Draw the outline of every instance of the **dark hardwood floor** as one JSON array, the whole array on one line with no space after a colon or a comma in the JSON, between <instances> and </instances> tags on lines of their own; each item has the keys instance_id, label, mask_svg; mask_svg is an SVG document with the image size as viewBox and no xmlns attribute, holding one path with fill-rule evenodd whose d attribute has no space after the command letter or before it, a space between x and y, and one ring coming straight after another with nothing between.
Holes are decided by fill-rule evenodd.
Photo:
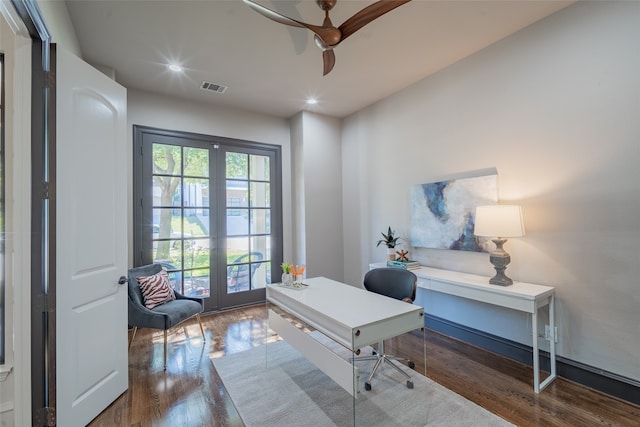
<instances>
[{"instance_id":1,"label":"dark hardwood floor","mask_svg":"<svg viewBox=\"0 0 640 427\"><path fill-rule=\"evenodd\" d=\"M129 389L89 424L93 427L104 426L242 426L243 424L210 360L265 344L265 306L259 305L201 316L206 336L204 342L196 320L186 322L185 328L176 328L170 331L166 373L162 366L163 354L162 331L139 330L129 352ZM402 353L416 360L416 370L517 426L640 426L640 407L616 399L560 378L537 396L533 391L533 373L530 367L426 329L426 358L422 357L423 351L422 334L407 334L389 341L386 349L393 353Z\"/></svg>"}]
</instances>

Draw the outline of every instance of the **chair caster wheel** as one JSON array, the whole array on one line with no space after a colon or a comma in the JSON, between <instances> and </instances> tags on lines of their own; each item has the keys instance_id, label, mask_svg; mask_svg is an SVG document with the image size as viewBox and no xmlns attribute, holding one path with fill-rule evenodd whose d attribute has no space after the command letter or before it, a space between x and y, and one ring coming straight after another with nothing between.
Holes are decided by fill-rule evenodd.
<instances>
[{"instance_id":1,"label":"chair caster wheel","mask_svg":"<svg viewBox=\"0 0 640 427\"><path fill-rule=\"evenodd\" d=\"M365 382L365 390L370 391L372 387L371 388L371 383L367 382Z\"/></svg>"},{"instance_id":2,"label":"chair caster wheel","mask_svg":"<svg viewBox=\"0 0 640 427\"><path fill-rule=\"evenodd\" d=\"M412 389L414 388L414 383L412 381L408 380L407 379L407 384L406 382L407 388Z\"/></svg>"},{"instance_id":3,"label":"chair caster wheel","mask_svg":"<svg viewBox=\"0 0 640 427\"><path fill-rule=\"evenodd\" d=\"M408 362L408 366L410 369L414 369L415 367L415 363L413 361L409 360Z\"/></svg>"}]
</instances>

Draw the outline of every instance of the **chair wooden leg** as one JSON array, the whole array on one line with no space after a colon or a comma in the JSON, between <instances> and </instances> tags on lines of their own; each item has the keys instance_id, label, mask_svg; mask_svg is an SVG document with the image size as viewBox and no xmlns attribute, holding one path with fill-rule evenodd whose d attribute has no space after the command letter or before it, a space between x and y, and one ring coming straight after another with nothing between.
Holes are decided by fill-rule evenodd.
<instances>
[{"instance_id":1,"label":"chair wooden leg","mask_svg":"<svg viewBox=\"0 0 640 427\"><path fill-rule=\"evenodd\" d=\"M201 319L199 314L196 314L196 317L199 323L199 324L203 338L203 340L206 340L205 334L203 328L201 321Z\"/></svg>"},{"instance_id":2,"label":"chair wooden leg","mask_svg":"<svg viewBox=\"0 0 640 427\"><path fill-rule=\"evenodd\" d=\"M130 349L131 346L136 334L138 328L134 326L133 329L132 335L128 345L128 349Z\"/></svg>"},{"instance_id":3,"label":"chair wooden leg","mask_svg":"<svg viewBox=\"0 0 640 427\"><path fill-rule=\"evenodd\" d=\"M167 330L164 330L164 353L163 355L164 371L166 371L167 364L166 359L167 361Z\"/></svg>"}]
</instances>

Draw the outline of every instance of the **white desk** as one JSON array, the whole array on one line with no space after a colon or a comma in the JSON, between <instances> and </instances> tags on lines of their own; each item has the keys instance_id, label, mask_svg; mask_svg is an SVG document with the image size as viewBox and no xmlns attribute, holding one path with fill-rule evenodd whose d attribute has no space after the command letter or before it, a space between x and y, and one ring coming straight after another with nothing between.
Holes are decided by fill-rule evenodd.
<instances>
[{"instance_id":1,"label":"white desk","mask_svg":"<svg viewBox=\"0 0 640 427\"><path fill-rule=\"evenodd\" d=\"M424 327L424 312L423 308L322 277L317 277L304 280L309 286L298 289L287 288L274 284L266 287L267 302L274 304L308 324L348 349L355 352L368 345ZM352 362L344 360L329 349L291 324L272 310L269 310L269 327L275 331L283 338L353 396L357 397L359 390L359 372Z\"/></svg>"},{"instance_id":2,"label":"white desk","mask_svg":"<svg viewBox=\"0 0 640 427\"><path fill-rule=\"evenodd\" d=\"M427 267L411 270L418 278L418 287L430 290L512 309L529 313L532 319L533 364L534 376L534 390L537 394L553 381L556 377L555 318L555 288L546 286L514 281L513 285L507 286L500 286L489 284L489 277L451 271ZM537 314L539 309L548 306L550 333L550 359L551 373L541 384L540 379ZM386 267L385 263L370 264L370 268Z\"/></svg>"}]
</instances>

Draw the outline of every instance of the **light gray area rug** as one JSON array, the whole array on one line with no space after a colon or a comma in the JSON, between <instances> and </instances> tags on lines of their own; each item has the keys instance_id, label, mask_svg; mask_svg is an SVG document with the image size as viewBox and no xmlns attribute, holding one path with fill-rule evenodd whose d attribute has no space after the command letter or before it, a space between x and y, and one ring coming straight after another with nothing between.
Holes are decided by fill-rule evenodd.
<instances>
[{"instance_id":1,"label":"light gray area rug","mask_svg":"<svg viewBox=\"0 0 640 427\"><path fill-rule=\"evenodd\" d=\"M334 426L437 426L458 427L467 426L480 427L513 426L504 420L412 370L414 389L407 389L405 378L390 367L379 369L372 382L372 391L365 391L363 384L373 366L371 362L358 362L361 374L361 393L356 402L355 421L351 395L345 391L288 344L282 341L243 352L229 355L212 361L239 413L247 427L284 426L311 426L315 427Z\"/></svg>"}]
</instances>

